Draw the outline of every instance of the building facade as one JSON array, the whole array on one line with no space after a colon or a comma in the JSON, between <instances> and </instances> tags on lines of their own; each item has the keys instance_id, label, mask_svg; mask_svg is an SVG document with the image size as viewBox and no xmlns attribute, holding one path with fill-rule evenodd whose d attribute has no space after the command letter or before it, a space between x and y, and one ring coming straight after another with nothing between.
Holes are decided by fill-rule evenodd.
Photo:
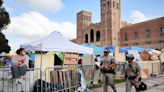
<instances>
[{"instance_id":1,"label":"building facade","mask_svg":"<svg viewBox=\"0 0 164 92\"><path fill-rule=\"evenodd\" d=\"M82 11L78 13L77 14L77 37L76 39L72 39L71 41L78 44L82 44L86 43L97 46L103 47L113 45L117 45L123 47L121 48L125 48L129 46L134 46L147 48L158 49L162 49L160 48L164 47L164 17L143 22L135 24L128 23L123 21L121 21L121 1L119 0L100 0L101 20L101 21L102 22L93 24L92 21L92 12Z\"/></svg>"}]
</instances>

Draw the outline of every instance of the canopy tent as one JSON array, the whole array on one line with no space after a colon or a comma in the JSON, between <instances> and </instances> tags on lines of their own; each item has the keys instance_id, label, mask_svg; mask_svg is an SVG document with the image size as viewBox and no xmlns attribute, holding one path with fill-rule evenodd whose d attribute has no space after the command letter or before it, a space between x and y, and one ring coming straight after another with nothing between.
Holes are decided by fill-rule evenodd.
<instances>
[{"instance_id":1,"label":"canopy tent","mask_svg":"<svg viewBox=\"0 0 164 92\"><path fill-rule=\"evenodd\" d=\"M76 53L89 54L93 54L93 49L91 48L85 47L74 43L68 40L61 36L61 35L58 31L54 31L54 32L47 36L41 39L27 43L19 45L21 46L19 47L26 49L24 50L38 51L48 51L63 52L72 52ZM42 56L43 52L41 54L41 58L40 69L42 69Z\"/></svg>"},{"instance_id":2,"label":"canopy tent","mask_svg":"<svg viewBox=\"0 0 164 92\"><path fill-rule=\"evenodd\" d=\"M147 51L152 51L149 49L141 48L139 47L131 46L125 49L128 50L136 50L140 53L145 49Z\"/></svg>"},{"instance_id":3,"label":"canopy tent","mask_svg":"<svg viewBox=\"0 0 164 92\"><path fill-rule=\"evenodd\" d=\"M63 52L72 52L76 53L89 54L93 54L93 49L91 48L85 47L74 43L68 40L61 36L61 35L58 31L54 31L53 33L48 36L45 37L41 39L31 42L19 45L21 46L19 47L26 49L24 50L39 51L48 51Z\"/></svg>"},{"instance_id":4,"label":"canopy tent","mask_svg":"<svg viewBox=\"0 0 164 92\"><path fill-rule=\"evenodd\" d=\"M62 62L63 60L64 55L58 52L53 52L49 51L51 52L46 53L46 55L57 55L60 59Z\"/></svg>"},{"instance_id":5,"label":"canopy tent","mask_svg":"<svg viewBox=\"0 0 164 92\"><path fill-rule=\"evenodd\" d=\"M106 50L106 48L109 49L116 51L115 50L115 46L112 45L110 46L105 47ZM119 52L127 53L126 52L126 50L125 49L119 48Z\"/></svg>"},{"instance_id":6,"label":"canopy tent","mask_svg":"<svg viewBox=\"0 0 164 92\"><path fill-rule=\"evenodd\" d=\"M96 55L102 55L103 53L103 48L100 47L87 44L82 44L82 46L89 47L89 48L93 48L93 54ZM85 54L84 56L86 56Z\"/></svg>"},{"instance_id":7,"label":"canopy tent","mask_svg":"<svg viewBox=\"0 0 164 92\"><path fill-rule=\"evenodd\" d=\"M152 54L152 52L156 53L157 54L161 54L161 51L156 50L152 49L150 49L152 50L147 53Z\"/></svg>"}]
</instances>

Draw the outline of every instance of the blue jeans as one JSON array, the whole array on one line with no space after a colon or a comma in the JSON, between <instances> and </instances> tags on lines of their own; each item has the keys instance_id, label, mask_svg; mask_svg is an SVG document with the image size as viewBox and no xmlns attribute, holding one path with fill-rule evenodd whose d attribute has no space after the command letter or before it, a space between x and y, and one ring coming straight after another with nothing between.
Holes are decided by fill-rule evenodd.
<instances>
[{"instance_id":1,"label":"blue jeans","mask_svg":"<svg viewBox=\"0 0 164 92\"><path fill-rule=\"evenodd\" d=\"M20 76L24 76L27 70L27 65L23 65L21 68L16 65L14 65L11 67L13 78L18 78L19 76L18 77L19 73L20 71Z\"/></svg>"}]
</instances>

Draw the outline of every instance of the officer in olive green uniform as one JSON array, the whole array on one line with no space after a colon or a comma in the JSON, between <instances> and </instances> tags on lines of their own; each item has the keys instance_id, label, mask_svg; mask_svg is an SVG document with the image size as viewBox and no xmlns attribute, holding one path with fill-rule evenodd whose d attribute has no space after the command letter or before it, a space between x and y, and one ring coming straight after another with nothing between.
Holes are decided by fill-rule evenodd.
<instances>
[{"instance_id":1,"label":"officer in olive green uniform","mask_svg":"<svg viewBox=\"0 0 164 92\"><path fill-rule=\"evenodd\" d=\"M141 80L141 70L139 66L136 62L133 62L134 56L131 54L127 54L126 56L126 60L128 60L128 63L126 67L125 73L125 77L124 78L126 82L126 92L131 92L132 85L134 85L134 86L136 90L136 92L140 92L139 89L139 83Z\"/></svg>"},{"instance_id":2,"label":"officer in olive green uniform","mask_svg":"<svg viewBox=\"0 0 164 92\"><path fill-rule=\"evenodd\" d=\"M104 92L108 92L108 84L111 86L114 91L115 92L116 92L116 88L114 84L114 77L113 79L114 75L114 68L112 68L116 65L115 61L116 62L114 58L111 56L109 56L109 51L110 53L109 49L105 49L104 51L104 55L101 59L100 68L102 72L103 76L103 86Z\"/></svg>"}]
</instances>

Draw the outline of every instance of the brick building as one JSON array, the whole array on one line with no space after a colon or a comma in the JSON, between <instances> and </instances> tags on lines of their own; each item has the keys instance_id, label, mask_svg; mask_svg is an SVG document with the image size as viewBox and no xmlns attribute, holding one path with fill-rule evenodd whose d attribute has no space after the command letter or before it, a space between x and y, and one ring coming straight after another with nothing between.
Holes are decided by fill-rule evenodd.
<instances>
[{"instance_id":1,"label":"brick building","mask_svg":"<svg viewBox=\"0 0 164 92\"><path fill-rule=\"evenodd\" d=\"M89 44L98 46L103 47L113 45L117 45L122 47L123 48L130 46L136 46L140 47L156 49L162 49L160 48L164 47L164 17L159 18L143 22L135 24L128 23L123 21L121 21L121 1L119 0L100 0L101 10L101 21L102 22L93 24L92 21L92 13L86 11L82 11L78 13L77 14L77 37L76 39L72 39L71 41L79 44L87 43Z\"/></svg>"}]
</instances>

